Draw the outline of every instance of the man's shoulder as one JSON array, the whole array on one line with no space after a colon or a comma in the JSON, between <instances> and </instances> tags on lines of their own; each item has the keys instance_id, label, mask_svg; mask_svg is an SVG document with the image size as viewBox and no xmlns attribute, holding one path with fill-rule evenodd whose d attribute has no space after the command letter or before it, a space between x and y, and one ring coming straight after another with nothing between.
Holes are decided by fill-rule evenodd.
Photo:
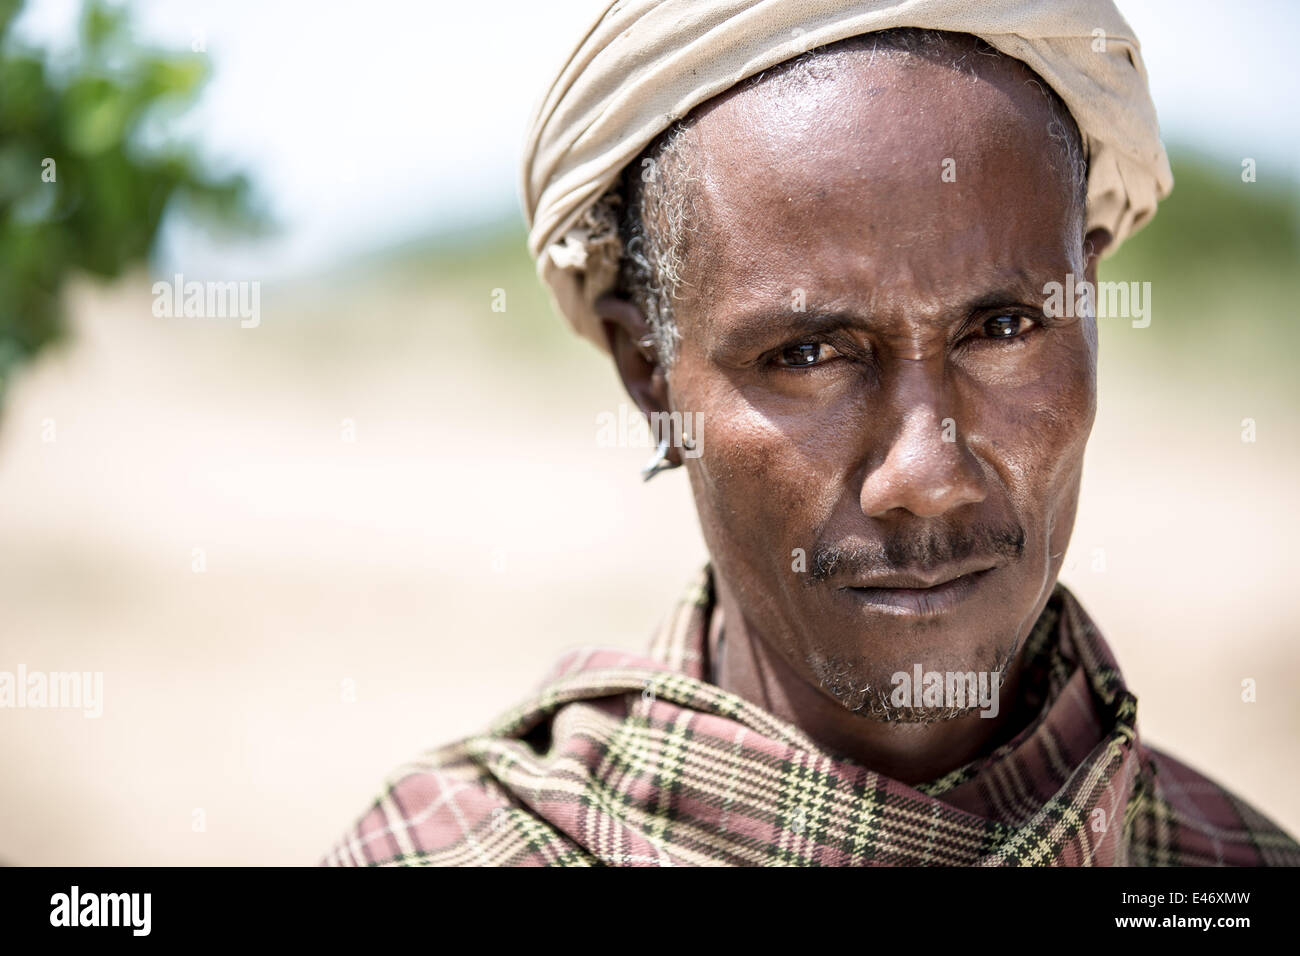
<instances>
[{"instance_id":1,"label":"man's shoulder","mask_svg":"<svg viewBox=\"0 0 1300 956\"><path fill-rule=\"evenodd\" d=\"M1143 746L1143 769L1136 798L1132 801L1126 823L1130 831L1130 864L1151 866L1300 866L1300 844L1288 833L1245 800L1181 760L1161 750Z\"/></svg>"},{"instance_id":2,"label":"man's shoulder","mask_svg":"<svg viewBox=\"0 0 1300 956\"><path fill-rule=\"evenodd\" d=\"M547 672L533 695L499 715L488 729L427 752L389 775L367 810L321 861L322 865L489 865L493 866L590 865L592 858L564 833L564 821L554 822L533 812L501 782L502 775L516 784L535 782L546 770L529 757L537 746L545 753L550 727L546 717L567 702L608 688L644 693L645 674L667 666L653 656L600 646L577 646L566 651ZM615 720L625 708L621 696L598 696L587 701L586 714L608 711Z\"/></svg>"},{"instance_id":3,"label":"man's shoulder","mask_svg":"<svg viewBox=\"0 0 1300 956\"><path fill-rule=\"evenodd\" d=\"M327 866L400 866L405 865L476 866L583 865L585 857L572 842L515 802L473 754L476 738L470 737L433 750L403 765L390 774L369 807L320 863Z\"/></svg>"}]
</instances>

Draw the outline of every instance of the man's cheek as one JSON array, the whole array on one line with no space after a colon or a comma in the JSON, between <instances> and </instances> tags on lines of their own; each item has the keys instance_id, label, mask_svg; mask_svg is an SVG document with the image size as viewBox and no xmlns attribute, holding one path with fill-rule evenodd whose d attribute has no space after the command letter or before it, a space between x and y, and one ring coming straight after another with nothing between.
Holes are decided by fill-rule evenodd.
<instances>
[{"instance_id":1,"label":"man's cheek","mask_svg":"<svg viewBox=\"0 0 1300 956\"><path fill-rule=\"evenodd\" d=\"M1016 488L1054 485L1060 476L1070 474L1079 464L1091 427L1093 407L1092 389L1086 377L1072 375L1046 379L1038 386L983 396L971 405L978 410L971 428L974 443L1015 493Z\"/></svg>"},{"instance_id":2,"label":"man's cheek","mask_svg":"<svg viewBox=\"0 0 1300 956\"><path fill-rule=\"evenodd\" d=\"M1089 419L1072 406L1073 396L1061 395L1063 406L1025 418L998 419L986 423L981 430L984 455L1002 485L1016 519L1028 533L1027 547L1033 548L1056 522L1055 513L1062 499L1076 493L1088 434Z\"/></svg>"},{"instance_id":3,"label":"man's cheek","mask_svg":"<svg viewBox=\"0 0 1300 956\"><path fill-rule=\"evenodd\" d=\"M815 494L810 475L799 470L800 455L784 436L746 429L732 431L715 428L710 432L708 450L699 460L700 480L708 494L710 509L720 527L732 540L771 549L795 534L802 521L802 509Z\"/></svg>"}]
</instances>

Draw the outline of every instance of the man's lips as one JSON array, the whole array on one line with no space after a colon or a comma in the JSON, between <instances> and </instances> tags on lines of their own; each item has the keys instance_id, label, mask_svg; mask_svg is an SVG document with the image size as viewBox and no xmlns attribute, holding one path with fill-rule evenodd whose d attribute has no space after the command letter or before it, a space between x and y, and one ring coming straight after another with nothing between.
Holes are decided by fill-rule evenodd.
<instances>
[{"instance_id":1,"label":"man's lips","mask_svg":"<svg viewBox=\"0 0 1300 956\"><path fill-rule=\"evenodd\" d=\"M955 608L974 593L996 568L996 564L986 559L922 572L902 571L870 576L839 585L837 590L859 604L882 612L901 615L927 616L942 614Z\"/></svg>"}]
</instances>

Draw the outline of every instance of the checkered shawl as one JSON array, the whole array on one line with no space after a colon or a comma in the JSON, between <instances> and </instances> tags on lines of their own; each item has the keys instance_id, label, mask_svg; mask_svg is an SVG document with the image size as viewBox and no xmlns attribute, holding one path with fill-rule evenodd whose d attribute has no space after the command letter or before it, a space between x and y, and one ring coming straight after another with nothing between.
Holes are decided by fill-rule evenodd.
<instances>
[{"instance_id":1,"label":"checkered shawl","mask_svg":"<svg viewBox=\"0 0 1300 956\"><path fill-rule=\"evenodd\" d=\"M714 602L708 567L654 637L648 656L592 648L569 652L534 699L508 713L486 732L431 752L396 772L366 814L322 862L331 865L1066 865L1300 865L1300 845L1255 809L1193 770L1139 742L1135 701L1095 626L1065 586L1058 585L1026 643L1027 686L1039 687L1037 718L997 750L928 784L908 786L825 751L796 727L706 681L705 643Z\"/></svg>"}]
</instances>

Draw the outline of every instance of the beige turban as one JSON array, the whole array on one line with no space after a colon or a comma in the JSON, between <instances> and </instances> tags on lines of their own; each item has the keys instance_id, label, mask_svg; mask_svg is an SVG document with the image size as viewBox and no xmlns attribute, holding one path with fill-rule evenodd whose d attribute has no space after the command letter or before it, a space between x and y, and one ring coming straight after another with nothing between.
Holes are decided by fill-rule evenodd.
<instances>
[{"instance_id":1,"label":"beige turban","mask_svg":"<svg viewBox=\"0 0 1300 956\"><path fill-rule=\"evenodd\" d=\"M998 50L1027 64L1061 96L1079 127L1089 161L1087 227L1107 229L1115 239L1108 252L1148 221L1173 184L1136 37L1110 0L744 0L619 0L608 4L568 58L543 99L530 126L523 157L522 197L530 228L529 244L541 277L573 327L604 350L607 346L592 303L615 284L621 247L618 237L588 214L598 199L616 184L623 169L677 119L742 80L812 48L861 34L900 26L974 34Z\"/></svg>"}]
</instances>

